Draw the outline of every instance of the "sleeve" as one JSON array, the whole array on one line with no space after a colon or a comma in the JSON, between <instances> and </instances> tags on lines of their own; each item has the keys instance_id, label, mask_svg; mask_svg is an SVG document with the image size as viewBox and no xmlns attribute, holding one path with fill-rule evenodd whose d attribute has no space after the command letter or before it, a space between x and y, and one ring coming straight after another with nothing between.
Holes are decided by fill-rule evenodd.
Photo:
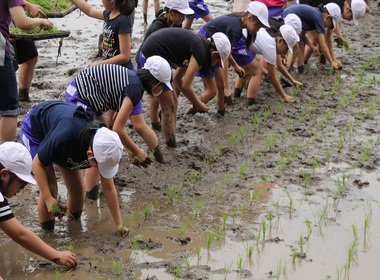
<instances>
[{"instance_id":1,"label":"sleeve","mask_svg":"<svg viewBox=\"0 0 380 280\"><path fill-rule=\"evenodd\" d=\"M131 100L133 104L133 106L136 106L139 102L141 99L144 92L144 88L142 87L140 83L139 83L134 79L130 77L130 84L125 87L123 93L123 97L128 96Z\"/></svg>"},{"instance_id":2,"label":"sleeve","mask_svg":"<svg viewBox=\"0 0 380 280\"><path fill-rule=\"evenodd\" d=\"M7 199L3 199L5 200L2 202L0 202L0 222L2 222L8 220L12 218L14 218L14 214L13 214L9 205Z\"/></svg>"},{"instance_id":3,"label":"sleeve","mask_svg":"<svg viewBox=\"0 0 380 280\"><path fill-rule=\"evenodd\" d=\"M119 34L123 33L132 34L132 28L131 23L128 18L129 17L123 16L119 23L118 32Z\"/></svg>"}]
</instances>

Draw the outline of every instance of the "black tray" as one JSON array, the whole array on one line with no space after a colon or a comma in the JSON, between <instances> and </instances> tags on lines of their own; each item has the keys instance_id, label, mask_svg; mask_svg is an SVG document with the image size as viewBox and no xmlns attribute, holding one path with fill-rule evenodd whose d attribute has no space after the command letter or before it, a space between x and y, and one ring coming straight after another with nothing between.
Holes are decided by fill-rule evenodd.
<instances>
[{"instance_id":1,"label":"black tray","mask_svg":"<svg viewBox=\"0 0 380 280\"><path fill-rule=\"evenodd\" d=\"M32 41L40 40L44 40L51 39L68 37L70 35L70 31L57 31L59 32L44 34L10 34L10 38L18 40L34 40Z\"/></svg>"},{"instance_id":2,"label":"black tray","mask_svg":"<svg viewBox=\"0 0 380 280\"><path fill-rule=\"evenodd\" d=\"M73 6L64 11L55 13L52 13L46 12L47 17L50 18L61 18L67 15L72 12L76 9L78 8L74 5Z\"/></svg>"}]
</instances>

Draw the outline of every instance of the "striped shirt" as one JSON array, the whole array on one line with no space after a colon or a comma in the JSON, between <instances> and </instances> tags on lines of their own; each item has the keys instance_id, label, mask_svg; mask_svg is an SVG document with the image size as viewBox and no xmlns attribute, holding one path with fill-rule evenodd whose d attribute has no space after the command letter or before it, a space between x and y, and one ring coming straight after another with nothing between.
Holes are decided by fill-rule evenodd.
<instances>
[{"instance_id":1,"label":"striped shirt","mask_svg":"<svg viewBox=\"0 0 380 280\"><path fill-rule=\"evenodd\" d=\"M123 101L124 97L128 96L135 107L141 99L144 92L143 84L135 72L128 69L122 66L113 64L101 64L83 70L78 74L75 80L80 98L88 102L95 111L99 113L111 110L118 112Z\"/></svg>"},{"instance_id":2,"label":"striped shirt","mask_svg":"<svg viewBox=\"0 0 380 280\"><path fill-rule=\"evenodd\" d=\"M8 220L14 217L14 214L13 214L9 205L6 198L5 198L3 202L0 202L0 222Z\"/></svg>"}]
</instances>

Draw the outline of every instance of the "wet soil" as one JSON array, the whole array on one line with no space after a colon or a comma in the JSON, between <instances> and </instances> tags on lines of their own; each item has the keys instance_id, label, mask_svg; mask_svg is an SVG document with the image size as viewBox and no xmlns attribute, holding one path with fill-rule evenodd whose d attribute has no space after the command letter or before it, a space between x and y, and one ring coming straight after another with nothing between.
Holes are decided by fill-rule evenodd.
<instances>
[{"instance_id":1,"label":"wet soil","mask_svg":"<svg viewBox=\"0 0 380 280\"><path fill-rule=\"evenodd\" d=\"M379 126L380 34L378 23L380 11L375 2L371 2L370 11L357 27L350 22L341 22L345 39L350 43L351 51L335 47L336 55L344 65L342 71L334 72L313 57L307 65L304 74L292 74L306 86L300 91L288 87L286 91L295 95L295 103L285 104L269 83L262 82L257 105L247 108L244 95L228 107L224 118L216 114L216 104L212 105L209 114L184 115L190 105L186 99L180 98L177 133L178 147L174 149L161 145L167 164L155 163L146 170L129 164L126 153L115 180L117 186L124 222L132 231L128 238L120 239L116 237L104 197L96 201L86 201L86 208L80 221L73 222L64 217L58 221L55 232L43 232L39 227L36 207L38 198L37 187L31 187L10 201L13 211L21 222L54 247L65 249L72 243L79 258L79 266L73 270L66 271L56 267L12 242L0 232L1 255L0 260L0 275L7 279L271 279L378 279L377 266L380 260L380 244L376 237L380 234L379 154L380 136ZM96 59L97 37L102 27L101 23L75 11L62 20L54 19L55 24L71 32L71 36L63 40L60 56L56 57L59 39L37 42L40 55L31 91L34 103L49 99L62 99L64 90L78 72ZM140 6L136 14L136 25L132 45L133 56L141 42L143 32ZM230 2L210 0L208 4L214 15L225 14L233 8ZM128 132L141 147L147 147L129 126ZM203 88L202 81L196 80L193 85L199 94ZM22 104L21 121L32 104ZM196 31L203 22L197 21L193 27ZM61 185L60 194L65 197L65 188ZM164 143L162 135L158 132L159 140ZM231 83L235 75L230 72ZM151 7L149 17L154 17ZM148 103L144 96L145 109Z\"/></svg>"}]
</instances>

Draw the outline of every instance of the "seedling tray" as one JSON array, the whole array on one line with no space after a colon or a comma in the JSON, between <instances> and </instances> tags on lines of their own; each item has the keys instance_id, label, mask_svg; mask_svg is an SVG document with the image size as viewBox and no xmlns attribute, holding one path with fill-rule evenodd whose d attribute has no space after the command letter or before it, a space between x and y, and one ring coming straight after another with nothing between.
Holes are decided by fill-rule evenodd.
<instances>
[{"instance_id":1,"label":"seedling tray","mask_svg":"<svg viewBox=\"0 0 380 280\"><path fill-rule=\"evenodd\" d=\"M32 41L41 40L46 40L51 39L68 37L70 35L70 31L57 31L59 32L40 34L10 34L10 38L12 38L18 40L34 40Z\"/></svg>"}]
</instances>

